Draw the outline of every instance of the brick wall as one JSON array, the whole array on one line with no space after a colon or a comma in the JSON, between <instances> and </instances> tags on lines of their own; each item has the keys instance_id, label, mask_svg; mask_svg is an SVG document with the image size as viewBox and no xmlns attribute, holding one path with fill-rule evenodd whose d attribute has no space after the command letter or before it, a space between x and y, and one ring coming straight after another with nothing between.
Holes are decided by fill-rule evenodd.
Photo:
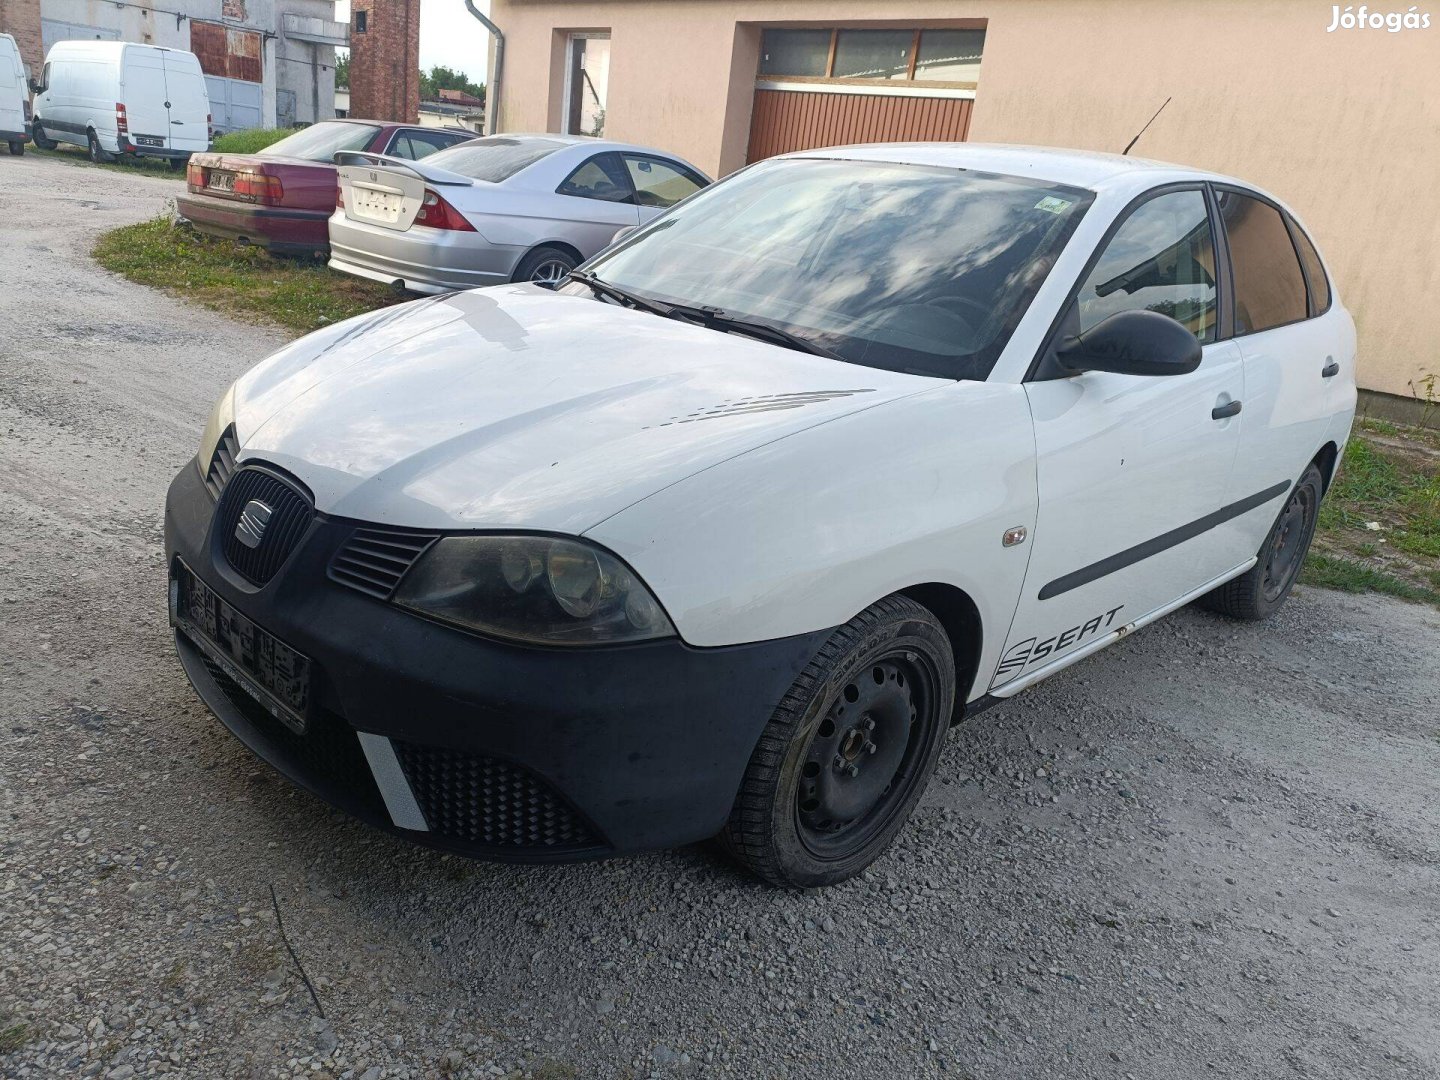
<instances>
[{"instance_id":1,"label":"brick wall","mask_svg":"<svg viewBox=\"0 0 1440 1080\"><path fill-rule=\"evenodd\" d=\"M41 36L40 0L0 0L0 32L9 33L15 38L21 54L23 63L28 66L33 78L39 78L43 62L43 50Z\"/></svg>"},{"instance_id":2,"label":"brick wall","mask_svg":"<svg viewBox=\"0 0 1440 1080\"><path fill-rule=\"evenodd\" d=\"M413 123L418 122L419 104L419 34L420 0L353 0L351 17L350 104L349 117Z\"/></svg>"}]
</instances>

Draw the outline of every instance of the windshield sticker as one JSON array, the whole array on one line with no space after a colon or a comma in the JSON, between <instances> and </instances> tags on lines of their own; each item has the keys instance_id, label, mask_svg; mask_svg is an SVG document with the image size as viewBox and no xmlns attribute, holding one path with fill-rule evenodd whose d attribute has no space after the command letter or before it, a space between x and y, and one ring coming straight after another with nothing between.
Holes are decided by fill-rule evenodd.
<instances>
[{"instance_id":1,"label":"windshield sticker","mask_svg":"<svg viewBox=\"0 0 1440 1080\"><path fill-rule=\"evenodd\" d=\"M1046 196L1035 205L1035 209L1054 214L1062 213L1074 204L1070 201L1053 196Z\"/></svg>"}]
</instances>

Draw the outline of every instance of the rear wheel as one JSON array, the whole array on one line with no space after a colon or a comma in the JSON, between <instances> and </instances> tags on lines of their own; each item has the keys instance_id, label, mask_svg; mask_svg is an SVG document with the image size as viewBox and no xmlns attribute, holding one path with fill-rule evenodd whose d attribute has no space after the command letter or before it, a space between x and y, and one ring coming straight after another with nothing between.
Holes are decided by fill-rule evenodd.
<instances>
[{"instance_id":1,"label":"rear wheel","mask_svg":"<svg viewBox=\"0 0 1440 1080\"><path fill-rule=\"evenodd\" d=\"M25 145L23 141L19 140L11 140L8 144L10 154L14 156L23 156L25 149Z\"/></svg>"},{"instance_id":2,"label":"rear wheel","mask_svg":"<svg viewBox=\"0 0 1440 1080\"><path fill-rule=\"evenodd\" d=\"M943 628L931 612L906 597L892 596L874 605L832 634L781 701L756 746L721 841L751 871L775 884L803 887L829 885L857 875L888 847L926 786L940 753L956 693L953 652Z\"/></svg>"},{"instance_id":3,"label":"rear wheel","mask_svg":"<svg viewBox=\"0 0 1440 1080\"><path fill-rule=\"evenodd\" d=\"M167 163L170 171L174 172L183 171L188 167L188 158L168 158Z\"/></svg>"},{"instance_id":4,"label":"rear wheel","mask_svg":"<svg viewBox=\"0 0 1440 1080\"><path fill-rule=\"evenodd\" d=\"M578 263L577 259L568 252L556 247L542 246L527 254L520 263L511 280L517 282L531 282L552 289L558 286Z\"/></svg>"},{"instance_id":5,"label":"rear wheel","mask_svg":"<svg viewBox=\"0 0 1440 1080\"><path fill-rule=\"evenodd\" d=\"M101 146L93 129L88 129L87 134L88 154L91 161L95 163L108 163L114 160L113 155L105 151Z\"/></svg>"},{"instance_id":6,"label":"rear wheel","mask_svg":"<svg viewBox=\"0 0 1440 1080\"><path fill-rule=\"evenodd\" d=\"M39 122L35 122L32 127L32 140L37 148L44 150L53 150L57 148L57 143L53 140L49 139L45 134L43 128Z\"/></svg>"},{"instance_id":7,"label":"rear wheel","mask_svg":"<svg viewBox=\"0 0 1440 1080\"><path fill-rule=\"evenodd\" d=\"M1291 492L1258 554L1258 561L1252 569L1201 598L1200 605L1210 610L1248 621L1262 620L1273 614L1284 603L1297 579L1315 531L1324 484L1319 470L1311 463Z\"/></svg>"}]
</instances>

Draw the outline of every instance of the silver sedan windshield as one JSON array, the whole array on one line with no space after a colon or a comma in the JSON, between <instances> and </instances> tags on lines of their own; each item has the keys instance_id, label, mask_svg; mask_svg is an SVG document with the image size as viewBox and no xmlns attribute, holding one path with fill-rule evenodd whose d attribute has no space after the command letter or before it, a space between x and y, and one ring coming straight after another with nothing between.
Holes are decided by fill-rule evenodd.
<instances>
[{"instance_id":1,"label":"silver sedan windshield","mask_svg":"<svg viewBox=\"0 0 1440 1080\"><path fill-rule=\"evenodd\" d=\"M1032 179L929 166L819 159L782 159L757 165L682 202L647 229L598 258L589 268L600 278L637 294L671 303L716 308L733 317L770 322L862 365L961 379L984 379L1094 196L1088 191Z\"/></svg>"}]
</instances>

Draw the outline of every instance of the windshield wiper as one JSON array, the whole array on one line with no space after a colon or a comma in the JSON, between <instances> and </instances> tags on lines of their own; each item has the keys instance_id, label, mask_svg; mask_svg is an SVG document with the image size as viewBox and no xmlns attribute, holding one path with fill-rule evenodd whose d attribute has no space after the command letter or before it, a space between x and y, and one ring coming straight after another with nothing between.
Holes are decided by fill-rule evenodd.
<instances>
[{"instance_id":1,"label":"windshield wiper","mask_svg":"<svg viewBox=\"0 0 1440 1080\"><path fill-rule=\"evenodd\" d=\"M845 357L821 345L814 340L795 333L771 322L734 316L719 308L703 306L670 305L672 315L691 319L713 329L750 336L799 351L844 362L850 362Z\"/></svg>"},{"instance_id":2,"label":"windshield wiper","mask_svg":"<svg viewBox=\"0 0 1440 1080\"><path fill-rule=\"evenodd\" d=\"M567 280L573 280L589 287L596 296L609 298L624 306L664 317L672 317L672 310L669 306L628 291L596 277L591 273L572 270L567 276Z\"/></svg>"}]
</instances>

